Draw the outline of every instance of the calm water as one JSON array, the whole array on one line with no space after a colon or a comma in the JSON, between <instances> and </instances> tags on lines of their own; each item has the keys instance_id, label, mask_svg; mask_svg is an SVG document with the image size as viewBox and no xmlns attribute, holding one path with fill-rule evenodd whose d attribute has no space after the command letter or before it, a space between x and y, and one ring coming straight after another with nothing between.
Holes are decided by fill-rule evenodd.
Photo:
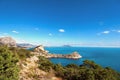
<instances>
[{"instance_id":1,"label":"calm water","mask_svg":"<svg viewBox=\"0 0 120 80\"><path fill-rule=\"evenodd\" d=\"M80 53L81 56L82 54L82 58L77 60L67 59L60 59L56 58L50 59L53 63L59 63L63 65L66 65L70 63L74 63L78 65L82 64L82 61L87 60L85 59L92 60L98 64L102 65L104 67L108 66L118 71L120 71L120 48L106 48L90 47L46 47L45 49L49 51L51 52L49 53L54 53L58 54L56 53L62 54L66 54L76 51Z\"/></svg>"}]
</instances>

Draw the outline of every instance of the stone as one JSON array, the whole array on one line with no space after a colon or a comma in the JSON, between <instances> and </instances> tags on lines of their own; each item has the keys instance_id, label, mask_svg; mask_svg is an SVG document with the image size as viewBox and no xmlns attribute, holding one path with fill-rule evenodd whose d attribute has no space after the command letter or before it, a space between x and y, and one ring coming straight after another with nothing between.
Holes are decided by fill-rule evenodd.
<instances>
[{"instance_id":1,"label":"stone","mask_svg":"<svg viewBox=\"0 0 120 80\"><path fill-rule=\"evenodd\" d=\"M74 52L70 54L63 54L65 55L61 54L52 54L48 52L50 51L45 50L43 46L41 45L40 45L36 47L35 46L33 54L37 54L41 56L43 56L47 58L63 58L74 59L78 59L83 57L77 52Z\"/></svg>"},{"instance_id":2,"label":"stone","mask_svg":"<svg viewBox=\"0 0 120 80\"><path fill-rule=\"evenodd\" d=\"M1 37L0 40L0 45L7 45L9 47L16 47L16 41L11 37Z\"/></svg>"}]
</instances>

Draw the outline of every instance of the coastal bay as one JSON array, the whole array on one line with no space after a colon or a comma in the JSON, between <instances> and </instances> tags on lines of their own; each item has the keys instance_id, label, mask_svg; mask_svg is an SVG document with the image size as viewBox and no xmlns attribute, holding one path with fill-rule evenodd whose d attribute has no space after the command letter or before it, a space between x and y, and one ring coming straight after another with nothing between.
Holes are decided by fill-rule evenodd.
<instances>
[{"instance_id":1,"label":"coastal bay","mask_svg":"<svg viewBox=\"0 0 120 80\"><path fill-rule=\"evenodd\" d=\"M113 47L115 48L109 47L46 47L45 49L51 52L52 53L59 53L63 54L70 53L74 51L78 51L82 56L83 57L77 60L65 59L56 58L58 59L54 58L50 59L53 63L59 63L63 65L68 65L66 64L74 63L78 65L82 64L82 60L83 61L87 59L88 60L92 60L97 63L103 66L104 67L108 66L118 71L120 71L120 63L118 62L120 57L120 48L117 48Z\"/></svg>"}]
</instances>

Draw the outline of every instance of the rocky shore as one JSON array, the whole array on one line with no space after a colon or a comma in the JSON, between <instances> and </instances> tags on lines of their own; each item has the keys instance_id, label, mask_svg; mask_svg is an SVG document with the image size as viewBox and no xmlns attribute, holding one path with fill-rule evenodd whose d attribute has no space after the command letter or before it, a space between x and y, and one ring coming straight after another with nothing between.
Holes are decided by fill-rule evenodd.
<instances>
[{"instance_id":1,"label":"rocky shore","mask_svg":"<svg viewBox=\"0 0 120 80\"><path fill-rule=\"evenodd\" d=\"M62 54L48 53L50 52L46 50L45 51L44 46L40 45L36 47L35 47L32 53L39 56L43 56L47 58L63 58L74 59L78 59L83 57L77 52L74 52L70 54ZM28 48L29 45L29 48L34 45L26 44L21 44L17 45L16 41L11 37L1 37L0 40L0 45L7 45L9 47L16 47L25 48L25 49ZM28 47L26 47L26 46L27 46Z\"/></svg>"},{"instance_id":2,"label":"rocky shore","mask_svg":"<svg viewBox=\"0 0 120 80\"><path fill-rule=\"evenodd\" d=\"M42 45L35 47L34 50L33 54L35 54L46 57L47 58L63 58L74 59L78 59L83 57L77 52L74 52L70 54L59 54L49 53L49 51L46 51Z\"/></svg>"}]
</instances>

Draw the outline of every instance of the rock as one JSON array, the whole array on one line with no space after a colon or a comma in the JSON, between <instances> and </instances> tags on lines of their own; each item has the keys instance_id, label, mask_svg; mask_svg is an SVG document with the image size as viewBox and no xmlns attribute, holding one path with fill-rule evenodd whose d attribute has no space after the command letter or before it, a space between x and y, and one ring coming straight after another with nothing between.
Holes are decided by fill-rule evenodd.
<instances>
[{"instance_id":1,"label":"rock","mask_svg":"<svg viewBox=\"0 0 120 80\"><path fill-rule=\"evenodd\" d=\"M48 55L48 52L50 51L45 50L43 46L41 45L38 46L34 48L34 52L38 54L39 55L44 56Z\"/></svg>"},{"instance_id":2,"label":"rock","mask_svg":"<svg viewBox=\"0 0 120 80\"><path fill-rule=\"evenodd\" d=\"M0 40L0 45L7 45L9 47L16 47L16 42L13 38L9 37L1 37Z\"/></svg>"},{"instance_id":3,"label":"rock","mask_svg":"<svg viewBox=\"0 0 120 80\"><path fill-rule=\"evenodd\" d=\"M43 46L42 45L38 45L40 46L35 47L34 51L36 52L45 51Z\"/></svg>"},{"instance_id":4,"label":"rock","mask_svg":"<svg viewBox=\"0 0 120 80\"><path fill-rule=\"evenodd\" d=\"M35 56L30 56L32 57L25 59L27 60L20 60L18 64L18 65L20 68L19 76L20 74L19 79L20 80L62 80L59 78L55 77L54 72L52 76L52 73L48 72L50 73L48 73L44 71L39 69L39 64L38 63L39 59L38 56L34 55Z\"/></svg>"},{"instance_id":5,"label":"rock","mask_svg":"<svg viewBox=\"0 0 120 80\"><path fill-rule=\"evenodd\" d=\"M41 45L40 45L34 48L35 53L36 52L41 52L48 53L50 51L45 50L43 46Z\"/></svg>"},{"instance_id":6,"label":"rock","mask_svg":"<svg viewBox=\"0 0 120 80\"><path fill-rule=\"evenodd\" d=\"M74 59L78 59L83 57L77 52L74 52L70 54L49 54L46 56L44 57L49 58L63 58Z\"/></svg>"},{"instance_id":7,"label":"rock","mask_svg":"<svg viewBox=\"0 0 120 80\"><path fill-rule=\"evenodd\" d=\"M68 58L79 59L77 58L82 58L82 57L78 52L75 52L71 53L69 56L68 54ZM67 56L66 55L66 57L67 57Z\"/></svg>"},{"instance_id":8,"label":"rock","mask_svg":"<svg viewBox=\"0 0 120 80\"><path fill-rule=\"evenodd\" d=\"M78 59L83 57L77 52L74 52L70 54L54 54L48 53L48 51L44 49L45 48L41 45L38 46L34 48L34 52L31 54L37 54L35 55L43 56L47 58L63 58L74 59Z\"/></svg>"}]
</instances>

